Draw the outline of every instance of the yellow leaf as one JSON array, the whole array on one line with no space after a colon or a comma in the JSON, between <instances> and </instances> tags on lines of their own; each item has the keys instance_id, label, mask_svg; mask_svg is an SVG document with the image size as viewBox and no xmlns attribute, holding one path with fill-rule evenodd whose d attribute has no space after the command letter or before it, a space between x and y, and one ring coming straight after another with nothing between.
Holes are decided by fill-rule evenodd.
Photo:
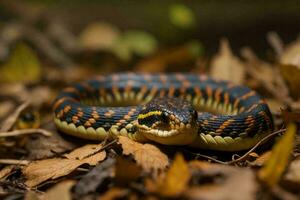
<instances>
[{"instance_id":1,"label":"yellow leaf","mask_svg":"<svg viewBox=\"0 0 300 200\"><path fill-rule=\"evenodd\" d=\"M274 146L270 157L266 162L266 163L262 169L258 172L258 176L260 180L267 184L268 186L272 186L276 185L279 181L288 164L290 156L290 154L293 148L296 131L296 125L292 123L291 123L287 125L287 130L286 132L282 137Z\"/></svg>"},{"instance_id":2,"label":"yellow leaf","mask_svg":"<svg viewBox=\"0 0 300 200\"><path fill-rule=\"evenodd\" d=\"M190 8L183 4L174 4L170 6L169 13L169 18L172 24L179 28L186 29L193 27L196 21L196 20L195 16L193 12Z\"/></svg>"},{"instance_id":3,"label":"yellow leaf","mask_svg":"<svg viewBox=\"0 0 300 200\"><path fill-rule=\"evenodd\" d=\"M0 69L0 81L5 82L35 82L39 80L41 75L41 67L37 56L33 50L30 47L23 43L21 43L16 46L8 60Z\"/></svg>"},{"instance_id":4,"label":"yellow leaf","mask_svg":"<svg viewBox=\"0 0 300 200\"><path fill-rule=\"evenodd\" d=\"M163 196L170 197L174 197L179 195L185 190L190 179L191 175L189 171L188 165L181 154L176 154L174 161L167 173L165 179L161 182L157 184L157 188L158 192L159 193Z\"/></svg>"},{"instance_id":5,"label":"yellow leaf","mask_svg":"<svg viewBox=\"0 0 300 200\"><path fill-rule=\"evenodd\" d=\"M123 136L119 136L119 140L118 142L122 145L123 153L124 155L128 155L132 154L137 163L146 171L155 170L165 169L168 164L168 157L163 153L155 146L150 144L141 144Z\"/></svg>"},{"instance_id":6,"label":"yellow leaf","mask_svg":"<svg viewBox=\"0 0 300 200\"><path fill-rule=\"evenodd\" d=\"M292 96L296 99L300 97L299 89L300 85L300 67L298 67L295 65L279 65L279 67L281 74L283 78L287 83L289 90Z\"/></svg>"}]
</instances>

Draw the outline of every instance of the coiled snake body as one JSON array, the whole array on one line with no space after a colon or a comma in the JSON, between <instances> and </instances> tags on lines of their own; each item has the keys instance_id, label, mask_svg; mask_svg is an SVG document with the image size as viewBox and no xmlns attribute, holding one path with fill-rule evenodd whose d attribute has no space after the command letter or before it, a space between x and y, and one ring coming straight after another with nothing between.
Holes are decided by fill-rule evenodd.
<instances>
[{"instance_id":1,"label":"coiled snake body","mask_svg":"<svg viewBox=\"0 0 300 200\"><path fill-rule=\"evenodd\" d=\"M154 141L162 144L173 145L187 145L207 149L234 151L250 148L273 129L273 123L271 114L267 105L255 91L243 86L239 86L223 81L217 81L206 76L180 73L174 74L144 74L124 73L105 76L73 85L62 90L53 104L55 124L60 131L81 138L97 140L111 139L119 135L123 135L140 142Z\"/></svg>"}]
</instances>

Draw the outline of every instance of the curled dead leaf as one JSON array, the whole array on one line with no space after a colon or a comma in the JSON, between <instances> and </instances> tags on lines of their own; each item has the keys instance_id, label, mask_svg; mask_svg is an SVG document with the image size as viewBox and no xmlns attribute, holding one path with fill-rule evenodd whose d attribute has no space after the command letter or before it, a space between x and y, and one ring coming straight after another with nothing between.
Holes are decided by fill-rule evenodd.
<instances>
[{"instance_id":1,"label":"curled dead leaf","mask_svg":"<svg viewBox=\"0 0 300 200\"><path fill-rule=\"evenodd\" d=\"M242 84L245 79L245 67L241 60L233 54L230 48L229 43L227 39L222 39L220 43L220 48L218 53L212 60L210 66L210 74L213 78L221 80L225 80L230 81L237 84Z\"/></svg>"},{"instance_id":2,"label":"curled dead leaf","mask_svg":"<svg viewBox=\"0 0 300 200\"><path fill-rule=\"evenodd\" d=\"M192 180L191 182L199 183L200 181L207 180L200 185L194 186L187 188L183 195L185 197L188 199L222 200L228 199L235 200L240 200L241 198L247 200L251 200L256 199L256 195L258 188L255 175L252 170L245 168L240 168L226 165L214 164L202 161L191 161L189 164L190 168L193 172Z\"/></svg>"},{"instance_id":3,"label":"curled dead leaf","mask_svg":"<svg viewBox=\"0 0 300 200\"><path fill-rule=\"evenodd\" d=\"M123 154L126 155L133 155L133 156L136 161L144 170L148 172L152 170L156 171L165 169L168 165L168 157L163 153L155 146L150 144L142 144L134 141L128 138L123 136L119 136L118 138L119 140L118 141L121 145L123 150Z\"/></svg>"}]
</instances>

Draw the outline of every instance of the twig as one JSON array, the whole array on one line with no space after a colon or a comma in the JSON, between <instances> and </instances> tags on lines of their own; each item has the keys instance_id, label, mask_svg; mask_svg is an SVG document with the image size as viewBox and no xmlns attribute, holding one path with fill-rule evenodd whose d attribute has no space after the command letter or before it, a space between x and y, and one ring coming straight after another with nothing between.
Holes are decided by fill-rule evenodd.
<instances>
[{"instance_id":1,"label":"twig","mask_svg":"<svg viewBox=\"0 0 300 200\"><path fill-rule=\"evenodd\" d=\"M52 136L52 133L44 129L19 129L21 130L17 130L6 132L0 132L0 138L3 137L10 137L22 135L37 133L39 133L45 136Z\"/></svg>"},{"instance_id":2,"label":"twig","mask_svg":"<svg viewBox=\"0 0 300 200\"><path fill-rule=\"evenodd\" d=\"M273 31L272 31L267 34L267 40L271 46L274 50L277 55L278 58L282 55L284 47L283 43L281 39L277 33Z\"/></svg>"},{"instance_id":3,"label":"twig","mask_svg":"<svg viewBox=\"0 0 300 200\"><path fill-rule=\"evenodd\" d=\"M13 126L17 120L21 112L29 106L29 102L25 102L17 108L3 123L2 127L0 128L0 132L1 131L5 132L10 130Z\"/></svg>"},{"instance_id":4,"label":"twig","mask_svg":"<svg viewBox=\"0 0 300 200\"><path fill-rule=\"evenodd\" d=\"M261 139L259 142L243 155L240 157L234 160L230 161L225 161L227 162L221 161L219 160L209 156L200 154L196 154L198 158L199 157L202 157L213 161L217 163L229 165L243 160L251 153L260 145L268 140L274 136L283 132L287 130L284 128L285 129L281 129L270 134Z\"/></svg>"},{"instance_id":5,"label":"twig","mask_svg":"<svg viewBox=\"0 0 300 200\"><path fill-rule=\"evenodd\" d=\"M7 159L0 159L0 164L4 164L19 165L27 165L31 162L30 161L26 160L21 160Z\"/></svg>"}]
</instances>

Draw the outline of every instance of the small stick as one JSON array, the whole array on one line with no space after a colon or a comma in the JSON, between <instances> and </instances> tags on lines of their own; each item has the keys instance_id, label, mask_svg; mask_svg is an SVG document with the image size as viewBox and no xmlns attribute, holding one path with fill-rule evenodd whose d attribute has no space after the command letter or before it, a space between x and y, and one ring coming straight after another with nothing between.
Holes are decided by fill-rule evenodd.
<instances>
[{"instance_id":1,"label":"small stick","mask_svg":"<svg viewBox=\"0 0 300 200\"><path fill-rule=\"evenodd\" d=\"M0 164L4 164L17 165L27 165L31 162L30 161L26 160L21 160L7 159L0 159Z\"/></svg>"},{"instance_id":2,"label":"small stick","mask_svg":"<svg viewBox=\"0 0 300 200\"><path fill-rule=\"evenodd\" d=\"M250 150L240 157L234 160L230 161L225 161L227 162L221 161L219 160L209 156L200 154L197 154L197 157L202 157L213 161L217 163L229 165L243 160L251 153L260 145L274 136L287 130L285 128L274 132L261 139L257 144L250 149Z\"/></svg>"},{"instance_id":3,"label":"small stick","mask_svg":"<svg viewBox=\"0 0 300 200\"><path fill-rule=\"evenodd\" d=\"M39 133L43 135L48 137L53 135L52 134L52 133L44 129L19 129L21 130L17 130L6 132L0 132L0 138L3 137L10 137L22 135L37 133Z\"/></svg>"},{"instance_id":4,"label":"small stick","mask_svg":"<svg viewBox=\"0 0 300 200\"><path fill-rule=\"evenodd\" d=\"M29 102L27 101L22 104L9 116L8 117L3 123L2 127L1 125L0 131L1 131L5 132L10 130L13 126L17 120L22 111L26 109L29 105Z\"/></svg>"},{"instance_id":5,"label":"small stick","mask_svg":"<svg viewBox=\"0 0 300 200\"><path fill-rule=\"evenodd\" d=\"M272 31L267 34L267 40L272 47L276 54L278 58L282 55L284 50L284 46L282 41L278 34L276 32Z\"/></svg>"}]
</instances>

